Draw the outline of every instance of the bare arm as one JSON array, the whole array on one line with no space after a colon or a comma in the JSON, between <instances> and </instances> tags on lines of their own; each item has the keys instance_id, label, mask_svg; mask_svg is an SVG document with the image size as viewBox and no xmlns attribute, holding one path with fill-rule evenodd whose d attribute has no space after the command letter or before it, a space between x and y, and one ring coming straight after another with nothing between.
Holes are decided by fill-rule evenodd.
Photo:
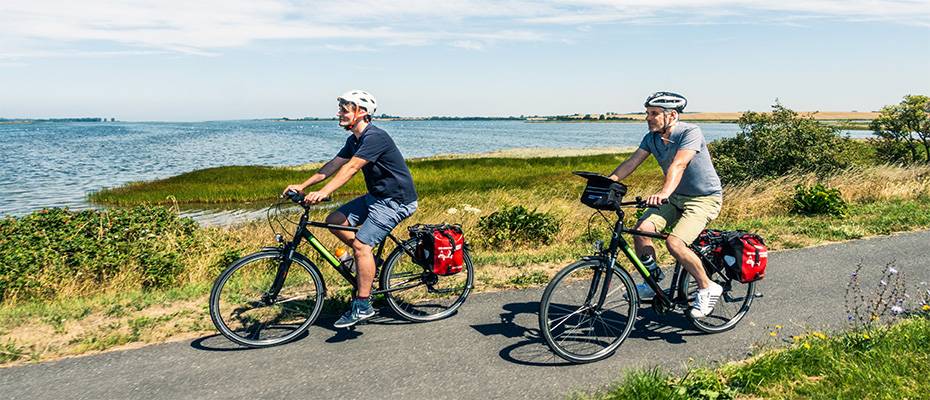
<instances>
[{"instance_id":1,"label":"bare arm","mask_svg":"<svg viewBox=\"0 0 930 400\"><path fill-rule=\"evenodd\" d=\"M306 188L324 180L340 169L345 164L349 161L349 159L343 158L337 156L325 164L313 175L301 184L295 185L290 185L283 191L294 190L301 192Z\"/></svg>"},{"instance_id":2,"label":"bare arm","mask_svg":"<svg viewBox=\"0 0 930 400\"><path fill-rule=\"evenodd\" d=\"M661 204L661 199L666 199L672 194L679 184L684 171L697 152L693 150L688 150L682 149L677 151L670 166L668 168L662 190L654 195L649 197L646 204L657 205Z\"/></svg>"},{"instance_id":3,"label":"bare arm","mask_svg":"<svg viewBox=\"0 0 930 400\"><path fill-rule=\"evenodd\" d=\"M631 174L642 162L646 160L650 154L649 152L639 147L630 157L619 165L608 178L618 182Z\"/></svg>"},{"instance_id":4,"label":"bare arm","mask_svg":"<svg viewBox=\"0 0 930 400\"><path fill-rule=\"evenodd\" d=\"M328 197L336 190L349 181L368 161L358 157L352 157L340 167L333 177L324 187L317 191L308 193L304 201L312 205Z\"/></svg>"}]
</instances>

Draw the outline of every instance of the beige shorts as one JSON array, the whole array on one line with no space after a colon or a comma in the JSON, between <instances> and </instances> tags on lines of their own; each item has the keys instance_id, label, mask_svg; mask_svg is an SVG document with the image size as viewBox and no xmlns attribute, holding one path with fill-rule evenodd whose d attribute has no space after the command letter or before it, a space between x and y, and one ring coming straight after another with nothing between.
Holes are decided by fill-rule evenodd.
<instances>
[{"instance_id":1,"label":"beige shorts","mask_svg":"<svg viewBox=\"0 0 930 400\"><path fill-rule=\"evenodd\" d=\"M652 222L655 226L656 230L661 232L669 225L673 226L669 234L679 238L687 244L691 244L710 221L718 216L722 205L722 196L718 195L698 196L687 196L674 194L669 197L669 202L657 208L649 208L639 220L638 225L642 225L643 222Z\"/></svg>"}]
</instances>

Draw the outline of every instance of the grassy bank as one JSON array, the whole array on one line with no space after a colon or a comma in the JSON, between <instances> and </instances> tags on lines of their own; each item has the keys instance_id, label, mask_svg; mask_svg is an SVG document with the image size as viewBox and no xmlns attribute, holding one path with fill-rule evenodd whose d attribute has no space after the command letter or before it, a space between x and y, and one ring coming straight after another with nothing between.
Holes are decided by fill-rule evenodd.
<instances>
[{"instance_id":1,"label":"grassy bank","mask_svg":"<svg viewBox=\"0 0 930 400\"><path fill-rule=\"evenodd\" d=\"M101 350L134 343L155 342L213 331L205 310L210 283L222 268L236 258L272 243L273 233L264 221L223 228L178 229L149 238L149 253L160 258L118 257L120 247L76 258L75 249L48 250L45 243L74 241L55 237L55 223L44 222L39 234L15 246L20 249L35 245L44 254L34 282L21 287L43 289L5 297L0 305L0 346L6 346L0 362L22 362ZM566 157L449 159L417 160L410 163L421 195L420 210L396 232L413 223L461 222L474 248L477 290L497 290L543 284L566 262L590 250L590 239L586 233L591 211L577 201L584 181L569 174L573 170L611 171L628 154L607 154ZM792 248L930 227L930 167L871 166L848 169L822 181L839 190L850 206L847 218L798 216L789 212L795 185L819 181L814 175L790 175L771 181L726 188L725 208L712 227L751 229L762 234L773 249ZM286 184L303 180L314 168L227 167L198 171L161 181L137 184L98 194L113 203L166 202L270 201ZM493 247L479 240L478 219L511 204L555 215L562 227L550 245L508 244ZM652 159L627 180L632 196L652 194L660 188L663 174ZM94 243L122 231L96 220L92 230L83 225L71 233ZM322 268L332 298L345 301L350 291L330 268ZM100 259L111 260L98 281L88 280L82 269L97 266ZM362 192L363 182L358 178L337 194L337 202ZM145 278L152 272L151 265L170 266L172 280ZM338 244L332 236L322 232L321 239L330 249ZM312 217L322 219L329 210L317 210ZM7 249L8 245L0 237L0 248ZM593 228L605 233L604 223ZM660 256L667 264L670 258L663 252ZM128 221L143 222L130 214Z\"/></svg>"},{"instance_id":2,"label":"grassy bank","mask_svg":"<svg viewBox=\"0 0 930 400\"><path fill-rule=\"evenodd\" d=\"M829 337L819 332L795 338L790 348L770 351L743 362L731 363L715 369L705 368L690 369L682 378L658 369L631 373L612 390L590 397L603 400L636 398L661 399L756 399L926 399L930 390L930 321L925 314L902 321L892 326L856 330Z\"/></svg>"}]
</instances>

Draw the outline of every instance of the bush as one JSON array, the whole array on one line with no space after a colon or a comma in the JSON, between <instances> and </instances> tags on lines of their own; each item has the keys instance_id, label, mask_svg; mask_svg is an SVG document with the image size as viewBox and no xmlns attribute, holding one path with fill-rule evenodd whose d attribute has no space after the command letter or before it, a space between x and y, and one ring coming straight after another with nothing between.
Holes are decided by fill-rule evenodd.
<instances>
[{"instance_id":1,"label":"bush","mask_svg":"<svg viewBox=\"0 0 930 400\"><path fill-rule=\"evenodd\" d=\"M819 183L811 186L796 185L795 192L791 211L796 214L809 215L819 215L824 214L839 217L845 217L848 208L847 204L842 198L839 190L834 188L828 188Z\"/></svg>"},{"instance_id":2,"label":"bush","mask_svg":"<svg viewBox=\"0 0 930 400\"><path fill-rule=\"evenodd\" d=\"M776 103L771 114L747 112L738 120L741 131L736 137L721 139L711 144L711 151L715 168L724 184L738 184L752 179L777 177L792 172L830 172L849 166L850 139L840 136L837 128L815 121L812 116L804 117Z\"/></svg>"},{"instance_id":3,"label":"bush","mask_svg":"<svg viewBox=\"0 0 930 400\"><path fill-rule=\"evenodd\" d=\"M91 292L110 283L118 276L130 277L132 283L143 288L168 286L175 283L178 273L183 269L182 258L197 244L194 236L197 226L193 220L180 217L169 208L140 206L129 209L120 209L103 212L92 210L73 212L66 209L51 209L41 210L20 218L8 217L0 220L0 302L33 299L51 299L59 295L59 289L68 288Z\"/></svg>"},{"instance_id":4,"label":"bush","mask_svg":"<svg viewBox=\"0 0 930 400\"><path fill-rule=\"evenodd\" d=\"M870 126L877 138L871 140L878 150L877 155L884 161L896 163L908 163L921 162L930 163L930 97L919 95L907 95L899 104L883 107L878 118L872 121Z\"/></svg>"},{"instance_id":5,"label":"bush","mask_svg":"<svg viewBox=\"0 0 930 400\"><path fill-rule=\"evenodd\" d=\"M514 206L502 209L487 216L481 217L478 224L478 228L483 236L483 242L492 247L503 246L527 246L537 244L550 244L560 230L561 223L556 216L542 212L530 211L522 206Z\"/></svg>"}]
</instances>

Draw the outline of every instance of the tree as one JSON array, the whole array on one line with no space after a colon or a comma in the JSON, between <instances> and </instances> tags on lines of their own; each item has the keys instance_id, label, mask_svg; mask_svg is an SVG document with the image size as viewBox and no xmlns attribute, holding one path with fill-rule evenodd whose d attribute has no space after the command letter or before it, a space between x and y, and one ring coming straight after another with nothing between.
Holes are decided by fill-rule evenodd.
<instances>
[{"instance_id":1,"label":"tree","mask_svg":"<svg viewBox=\"0 0 930 400\"><path fill-rule=\"evenodd\" d=\"M840 135L838 129L817 121L811 116L802 116L776 102L771 113L745 112L738 121L741 130L736 137L721 139L712 143L711 149L714 165L722 181L727 184L736 184L753 179L778 177L791 172L809 172L828 173L850 165L846 155L850 146L849 139Z\"/></svg>"},{"instance_id":2,"label":"tree","mask_svg":"<svg viewBox=\"0 0 930 400\"><path fill-rule=\"evenodd\" d=\"M876 145L878 157L889 162L901 162L905 163L922 162L930 163L930 97L921 95L906 95L901 103L883 107L878 118L872 121L871 128L878 138L871 141Z\"/></svg>"}]
</instances>

